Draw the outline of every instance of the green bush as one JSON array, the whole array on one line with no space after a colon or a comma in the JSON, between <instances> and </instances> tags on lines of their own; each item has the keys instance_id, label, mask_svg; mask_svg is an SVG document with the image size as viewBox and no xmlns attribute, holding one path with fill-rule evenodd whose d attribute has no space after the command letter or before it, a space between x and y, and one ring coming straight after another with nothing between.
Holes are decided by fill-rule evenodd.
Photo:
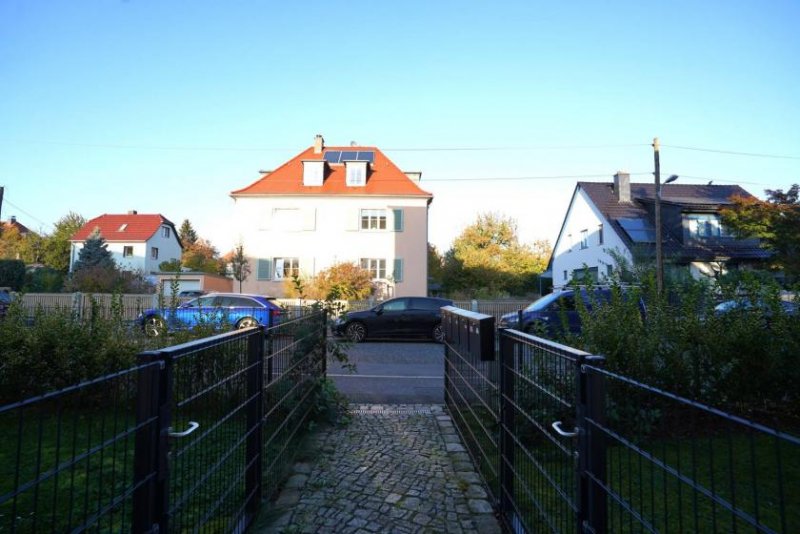
<instances>
[{"instance_id":1,"label":"green bush","mask_svg":"<svg viewBox=\"0 0 800 534\"><path fill-rule=\"evenodd\" d=\"M23 261L19 260L0 259L0 287L9 287L15 291L20 291L25 281L25 265Z\"/></svg>"},{"instance_id":2,"label":"green bush","mask_svg":"<svg viewBox=\"0 0 800 534\"><path fill-rule=\"evenodd\" d=\"M704 284L694 280L672 285L660 296L651 280L647 280L639 287L622 291L619 286L612 287L612 302L595 307L591 313L579 305L583 327L580 336L568 336L564 341L592 353L604 355L609 370L662 389L715 406L731 409L741 414L773 415L781 412L795 418L800 414L800 367L796 364L800 349L800 318L784 312L779 301L779 288L773 283L757 277L741 277L733 283ZM764 303L753 309L739 308L723 314L715 313L714 304L727 299Z\"/></svg>"}]
</instances>

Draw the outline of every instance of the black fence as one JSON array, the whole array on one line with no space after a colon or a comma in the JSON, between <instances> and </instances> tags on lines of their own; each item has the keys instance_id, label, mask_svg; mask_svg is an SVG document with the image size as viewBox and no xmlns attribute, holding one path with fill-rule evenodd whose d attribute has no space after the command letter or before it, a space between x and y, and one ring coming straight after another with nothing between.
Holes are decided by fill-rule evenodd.
<instances>
[{"instance_id":1,"label":"black fence","mask_svg":"<svg viewBox=\"0 0 800 534\"><path fill-rule=\"evenodd\" d=\"M498 330L497 357L487 362L452 338L445 345L445 400L454 421L505 522L513 532L800 532L800 439L605 370L603 358L516 331Z\"/></svg>"},{"instance_id":2,"label":"black fence","mask_svg":"<svg viewBox=\"0 0 800 534\"><path fill-rule=\"evenodd\" d=\"M243 531L250 525L263 499L274 491L288 466L314 406L314 394L325 371L326 313L314 312L267 329L260 327L229 333L140 355L140 364L131 369L0 408L0 532L129 531L134 532Z\"/></svg>"}]
</instances>

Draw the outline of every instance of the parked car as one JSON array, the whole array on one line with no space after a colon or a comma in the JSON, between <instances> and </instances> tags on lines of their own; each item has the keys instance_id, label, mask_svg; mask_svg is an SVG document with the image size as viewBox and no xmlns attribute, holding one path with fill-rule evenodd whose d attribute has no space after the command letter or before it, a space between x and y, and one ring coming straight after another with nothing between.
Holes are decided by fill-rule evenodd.
<instances>
[{"instance_id":1,"label":"parked car","mask_svg":"<svg viewBox=\"0 0 800 534\"><path fill-rule=\"evenodd\" d=\"M183 290L178 293L178 298L187 298L198 297L202 296L206 294L206 292L201 290Z\"/></svg>"},{"instance_id":2,"label":"parked car","mask_svg":"<svg viewBox=\"0 0 800 534\"><path fill-rule=\"evenodd\" d=\"M167 308L146 310L139 315L139 323L148 336L157 336L169 331L195 327L199 324L231 325L235 330L260 325L269 325L271 316L273 325L278 324L282 310L271 298L259 295L231 293L212 293L191 300L173 309Z\"/></svg>"},{"instance_id":3,"label":"parked car","mask_svg":"<svg viewBox=\"0 0 800 534\"><path fill-rule=\"evenodd\" d=\"M767 302L758 300L754 303L748 298L724 301L714 307L714 311L716 315L721 316L736 311L759 311L765 314L765 316L770 317L774 310ZM797 316L800 312L800 308L796 302L786 301L777 301L777 305L783 313L789 316Z\"/></svg>"},{"instance_id":4,"label":"parked car","mask_svg":"<svg viewBox=\"0 0 800 534\"><path fill-rule=\"evenodd\" d=\"M0 290L0 319L5 318L7 311L14 299L13 295L9 291L2 289L4 290Z\"/></svg>"},{"instance_id":5,"label":"parked car","mask_svg":"<svg viewBox=\"0 0 800 534\"><path fill-rule=\"evenodd\" d=\"M520 314L516 312L503 315L500 320L498 326L510 328L536 334L556 335L566 329L571 333L581 333L581 321L576 302L576 290L567 290L559 292L548 294L535 301L521 311L522 324L519 322ZM592 290L581 288L579 294L587 310L591 311L596 304L611 302L612 290L604 287ZM644 315L645 308L644 303L640 300L639 305L640 311Z\"/></svg>"},{"instance_id":6,"label":"parked car","mask_svg":"<svg viewBox=\"0 0 800 534\"><path fill-rule=\"evenodd\" d=\"M444 334L441 325L441 307L454 305L451 300L431 297L400 297L385 301L368 310L347 313L335 321L332 329L335 336L343 336L356 343L361 342L367 339L391 338L429 337L438 342L444 341Z\"/></svg>"}]
</instances>

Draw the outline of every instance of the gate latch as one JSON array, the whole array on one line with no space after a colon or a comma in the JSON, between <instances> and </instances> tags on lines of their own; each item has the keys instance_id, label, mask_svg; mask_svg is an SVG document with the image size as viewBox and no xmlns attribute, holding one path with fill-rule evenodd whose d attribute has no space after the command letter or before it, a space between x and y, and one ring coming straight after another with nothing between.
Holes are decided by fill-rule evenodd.
<instances>
[{"instance_id":1,"label":"gate latch","mask_svg":"<svg viewBox=\"0 0 800 534\"><path fill-rule=\"evenodd\" d=\"M181 432L173 432L171 427L167 428L168 433L167 435L172 438L182 438L187 436L196 430L200 426L198 422L190 421L189 426L185 431Z\"/></svg>"},{"instance_id":2,"label":"gate latch","mask_svg":"<svg viewBox=\"0 0 800 534\"><path fill-rule=\"evenodd\" d=\"M569 438L576 437L579 433L579 429L576 427L573 432L564 431L561 427L562 423L561 421L557 421L552 423L552 427L560 436Z\"/></svg>"}]
</instances>

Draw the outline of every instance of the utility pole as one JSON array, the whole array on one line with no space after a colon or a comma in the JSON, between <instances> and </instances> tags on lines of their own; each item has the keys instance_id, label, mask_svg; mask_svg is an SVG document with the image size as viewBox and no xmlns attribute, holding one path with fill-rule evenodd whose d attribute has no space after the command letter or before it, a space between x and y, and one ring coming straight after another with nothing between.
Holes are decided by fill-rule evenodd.
<instances>
[{"instance_id":1,"label":"utility pole","mask_svg":"<svg viewBox=\"0 0 800 534\"><path fill-rule=\"evenodd\" d=\"M2 220L2 209L4 190L4 186L0 186L0 223ZM3 227L2 226L4 225L0 224L0 234L2 234Z\"/></svg>"},{"instance_id":2,"label":"utility pole","mask_svg":"<svg viewBox=\"0 0 800 534\"><path fill-rule=\"evenodd\" d=\"M659 295L663 292L663 261L662 238L661 207L661 188L660 175L659 140L656 136L653 141L655 173L655 217L656 261L656 275L657 291Z\"/></svg>"}]
</instances>

